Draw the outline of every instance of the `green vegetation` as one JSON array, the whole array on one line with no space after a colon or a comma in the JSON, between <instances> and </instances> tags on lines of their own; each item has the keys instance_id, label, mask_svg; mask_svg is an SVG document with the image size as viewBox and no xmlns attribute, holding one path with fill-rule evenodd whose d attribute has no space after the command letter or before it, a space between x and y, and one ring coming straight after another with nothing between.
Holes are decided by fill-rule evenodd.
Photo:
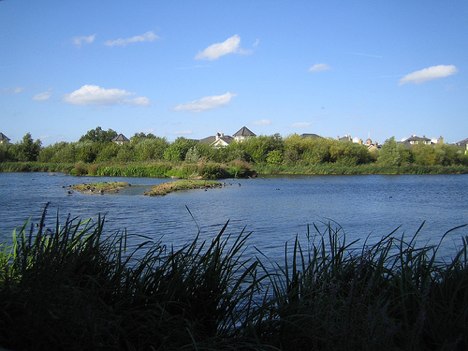
<instances>
[{"instance_id":1,"label":"green vegetation","mask_svg":"<svg viewBox=\"0 0 468 351\"><path fill-rule=\"evenodd\" d=\"M27 171L41 170L54 171L58 168L67 173L78 175L134 176L143 177L170 177L187 178L202 177L208 179L231 177L246 177L259 173L264 175L275 174L403 174L468 173L468 156L463 149L454 145L441 144L431 145L408 145L396 142L393 137L387 140L380 149L369 149L364 145L323 138L310 138L293 135L283 138L279 135L254 137L241 142L233 142L225 148L214 148L200 142L180 137L170 144L166 139L143 133L135 134L126 144L118 145L110 141L117 133L112 130L105 131L98 127L89 131L76 142L62 142L43 147L39 140L33 141L29 132L19 144L0 144L0 171Z\"/></svg>"},{"instance_id":2,"label":"green vegetation","mask_svg":"<svg viewBox=\"0 0 468 351\"><path fill-rule=\"evenodd\" d=\"M99 194L110 193L116 193L125 188L131 186L128 182L98 182L96 183L90 183L76 184L71 186L72 189L83 193Z\"/></svg>"},{"instance_id":3,"label":"green vegetation","mask_svg":"<svg viewBox=\"0 0 468 351\"><path fill-rule=\"evenodd\" d=\"M227 223L210 242L202 242L197 238L179 249L170 249L161 243L152 243L141 237L130 237L125 233L108 234L103 231L104 218L91 221L67 220L47 228L45 212L38 226L26 224L14 235L12 247L3 246L0 252L0 346L11 350L50 349L81 350L85 349L164 350L376 350L464 350L468 348L468 237L464 238L462 245L451 260L441 261L437 255L439 246L416 246L417 233L409 238L392 233L374 244L359 247L356 242L348 243L340 228L312 226L304 239L285 244L284 262L269 262L261 253L255 258L243 255L250 235L244 232L232 237L226 233ZM130 249L126 244L133 241L137 248Z\"/></svg>"},{"instance_id":4,"label":"green vegetation","mask_svg":"<svg viewBox=\"0 0 468 351\"><path fill-rule=\"evenodd\" d=\"M223 186L222 184L216 181L198 180L178 180L176 181L163 183L152 187L149 191L145 192L145 195L152 196L162 196L172 192L196 189L209 189Z\"/></svg>"}]
</instances>

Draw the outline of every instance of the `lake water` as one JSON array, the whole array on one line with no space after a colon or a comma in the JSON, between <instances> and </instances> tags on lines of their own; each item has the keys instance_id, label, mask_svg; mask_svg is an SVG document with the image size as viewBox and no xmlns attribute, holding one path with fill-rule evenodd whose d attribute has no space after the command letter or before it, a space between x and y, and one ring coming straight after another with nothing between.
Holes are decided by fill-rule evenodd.
<instances>
[{"instance_id":1,"label":"lake water","mask_svg":"<svg viewBox=\"0 0 468 351\"><path fill-rule=\"evenodd\" d=\"M330 221L336 226L341 225L349 241L356 239L374 241L400 226L398 233L414 234L422 222L426 221L418 240L435 244L448 229L468 223L468 175L406 176L321 176L268 178L225 180L226 187L206 191L198 190L170 194L163 197L145 197L142 192L151 185L163 182L168 179L130 178L108 178L76 177L59 174L35 173L2 173L0 177L0 241L9 241L14 228L20 226L29 218L37 222L45 204L50 203L49 210L50 224L54 221L57 211L63 219L68 213L85 219L102 214L106 215L106 230L111 231L127 229L129 234L140 234L177 246L191 241L199 231L202 238L213 238L229 219L228 233L237 234L244 228L253 233L248 242L250 252L257 248L273 259L281 257L284 249L284 242L293 240L296 235L305 236L308 225L315 223L322 227ZM67 185L78 183L125 180L132 184L131 188L118 194L100 195L68 194ZM461 241L461 237L468 235L468 228L464 227L450 234L444 241L444 251L450 254Z\"/></svg>"}]
</instances>

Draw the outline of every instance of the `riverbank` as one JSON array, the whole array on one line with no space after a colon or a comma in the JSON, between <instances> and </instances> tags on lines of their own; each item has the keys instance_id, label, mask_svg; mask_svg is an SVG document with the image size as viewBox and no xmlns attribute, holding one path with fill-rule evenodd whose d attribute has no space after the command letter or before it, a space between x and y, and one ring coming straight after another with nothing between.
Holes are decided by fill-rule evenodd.
<instances>
[{"instance_id":1,"label":"riverbank","mask_svg":"<svg viewBox=\"0 0 468 351\"><path fill-rule=\"evenodd\" d=\"M275 175L359 175L380 174L384 175L423 174L468 174L468 166L432 166L410 165L396 167L386 166L381 166L377 164L367 164L350 166L332 163L309 165L293 165L289 166L264 164L252 164L242 161L234 161L226 164L210 162L186 163L157 162L116 164L102 163L78 163L74 164L62 163L16 162L0 162L0 172L58 172L80 176L144 177L157 178L169 178L173 177L184 179L198 178L207 179L238 178L254 177L258 175L264 176Z\"/></svg>"},{"instance_id":2,"label":"riverbank","mask_svg":"<svg viewBox=\"0 0 468 351\"><path fill-rule=\"evenodd\" d=\"M373 245L360 247L347 242L344 233L330 225L321 230L317 227L305 236L285 245L286 256L283 262L271 262L260 253L257 257L242 256L251 234L227 235L227 223L214 238L205 242L195 239L179 250L168 248L162 243L145 242L134 249L125 246L130 240L126 234L107 234L104 230L106 218L89 221L69 220L46 227L45 213L37 225L26 225L15 235L12 247L1 247L0 256L0 347L14 349L143 349L316 350L466 349L468 345L468 244L465 240L451 260L443 261L437 257L437 246L417 246L415 237L386 236Z\"/></svg>"}]
</instances>

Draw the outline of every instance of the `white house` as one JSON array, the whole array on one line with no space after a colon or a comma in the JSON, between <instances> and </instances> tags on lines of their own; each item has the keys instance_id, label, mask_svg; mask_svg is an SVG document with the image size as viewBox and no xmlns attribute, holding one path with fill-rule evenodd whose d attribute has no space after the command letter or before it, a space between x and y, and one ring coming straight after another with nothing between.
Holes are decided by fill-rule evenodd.
<instances>
[{"instance_id":1,"label":"white house","mask_svg":"<svg viewBox=\"0 0 468 351\"><path fill-rule=\"evenodd\" d=\"M255 137L257 135L251 131L251 130L244 126L232 136L235 138L233 139L239 142L243 141L251 137Z\"/></svg>"}]
</instances>

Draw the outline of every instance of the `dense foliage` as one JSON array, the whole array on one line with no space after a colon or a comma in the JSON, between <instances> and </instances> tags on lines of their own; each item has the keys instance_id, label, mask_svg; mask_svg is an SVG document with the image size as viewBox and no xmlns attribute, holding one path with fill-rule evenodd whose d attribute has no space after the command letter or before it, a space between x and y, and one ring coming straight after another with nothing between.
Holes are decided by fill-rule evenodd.
<instances>
[{"instance_id":1,"label":"dense foliage","mask_svg":"<svg viewBox=\"0 0 468 351\"><path fill-rule=\"evenodd\" d=\"M463 149L453 145L444 144L426 145L407 145L396 141L393 137L387 140L380 149L370 150L364 145L323 138L310 138L294 135L283 138L278 134L271 136L257 136L241 142L232 142L229 146L222 148L214 148L207 144L181 137L172 142L152 134L137 133L126 143L119 145L111 141L117 133L111 129L105 131L99 127L89 131L76 142L60 142L42 148L40 140L34 141L28 132L20 143L0 145L0 162L15 162L36 161L44 163L71 163L100 164L104 163L123 164L140 162L201 163L217 163L244 162L254 166L259 169L285 170L299 167L303 169L335 167L360 167L371 164L374 168L402 168L410 166L427 167L439 167L468 166L468 157Z\"/></svg>"},{"instance_id":2,"label":"dense foliage","mask_svg":"<svg viewBox=\"0 0 468 351\"><path fill-rule=\"evenodd\" d=\"M227 223L212 240L201 242L197 237L179 249L147 241L146 237L107 233L103 231L104 219L100 218L95 222L68 218L65 222L48 224L45 214L37 225L25 224L13 238L13 245L0 247L0 347L12 350L467 350L468 343L468 236L451 258L440 259L437 254L439 246L418 246L416 238L421 229L412 237L399 236L394 232L371 245L348 243L341 229L327 224L311 227L306 236L285 244L284 262L272 262L260 252L256 258L244 254L250 234L227 235ZM137 246L128 247L130 241Z\"/></svg>"}]
</instances>

